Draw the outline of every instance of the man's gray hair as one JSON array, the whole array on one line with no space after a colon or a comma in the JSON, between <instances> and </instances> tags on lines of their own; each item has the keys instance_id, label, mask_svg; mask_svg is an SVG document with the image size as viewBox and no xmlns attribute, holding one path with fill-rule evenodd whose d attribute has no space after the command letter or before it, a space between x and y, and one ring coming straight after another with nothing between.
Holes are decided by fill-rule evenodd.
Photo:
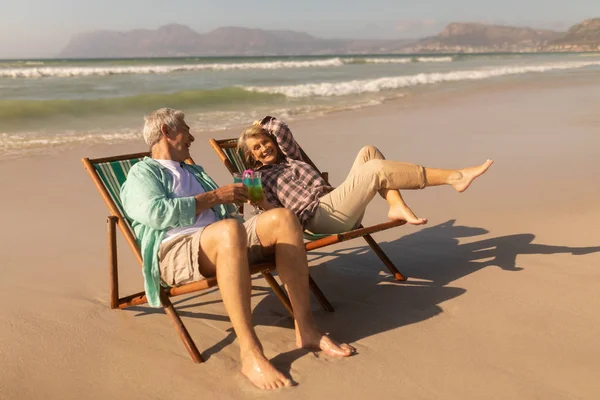
<instances>
[{"instance_id":1,"label":"man's gray hair","mask_svg":"<svg viewBox=\"0 0 600 400\"><path fill-rule=\"evenodd\" d=\"M162 108L156 110L145 116L145 124L143 130L143 136L145 141L151 149L156 143L159 142L162 136L162 126L165 125L174 130L178 128L178 124L184 122L185 115L182 111L169 108Z\"/></svg>"}]
</instances>

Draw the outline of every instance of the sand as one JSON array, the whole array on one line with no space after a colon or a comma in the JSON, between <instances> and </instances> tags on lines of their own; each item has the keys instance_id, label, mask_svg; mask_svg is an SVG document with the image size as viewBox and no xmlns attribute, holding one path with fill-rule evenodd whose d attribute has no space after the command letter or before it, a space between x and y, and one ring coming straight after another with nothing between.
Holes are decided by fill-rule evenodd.
<instances>
[{"instance_id":1,"label":"sand","mask_svg":"<svg viewBox=\"0 0 600 400\"><path fill-rule=\"evenodd\" d=\"M400 227L374 236L409 280L403 284L394 281L360 239L310 254L311 273L337 310L331 314L312 304L318 324L335 338L351 342L358 350L357 356L341 360L295 349L292 320L261 278L255 278L252 304L257 333L273 363L298 382L297 386L268 394L252 387L239 372L238 346L217 289L176 298L176 306L207 362L194 365L163 311L142 306L122 311L109 310L105 219L107 211L78 159L145 150L142 143L77 148L40 157L0 161L2 196L0 243L2 265L0 325L0 399L228 399L249 398L315 399L334 397L348 399L593 399L600 398L600 289L600 193L598 155L600 144L600 87L597 77L517 85L487 85L484 89L420 94L400 102L291 123L297 139L334 184L342 181L357 151L365 144L378 145L389 158L443 168L467 166L492 158L496 161L489 173L461 195L446 187L404 193L417 215L429 217L429 225ZM207 144L208 135L201 135L193 146L192 155L221 185L231 178ZM142 290L141 271L121 239L121 294ZM377 198L367 211L365 224L385 221L386 203ZM234 136L233 131L215 133L217 137Z\"/></svg>"}]
</instances>

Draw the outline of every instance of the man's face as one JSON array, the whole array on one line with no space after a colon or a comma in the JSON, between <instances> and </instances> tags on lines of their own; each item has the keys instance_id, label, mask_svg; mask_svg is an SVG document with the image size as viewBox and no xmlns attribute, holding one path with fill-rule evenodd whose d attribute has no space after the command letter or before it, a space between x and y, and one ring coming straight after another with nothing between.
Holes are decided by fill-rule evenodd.
<instances>
[{"instance_id":1,"label":"man's face","mask_svg":"<svg viewBox=\"0 0 600 400\"><path fill-rule=\"evenodd\" d=\"M189 149L192 143L196 139L190 133L190 128L184 121L180 121L177 125L177 129L175 131L171 131L169 137L169 143L173 150L173 155L178 159L176 160L181 162L190 157Z\"/></svg>"}]
</instances>

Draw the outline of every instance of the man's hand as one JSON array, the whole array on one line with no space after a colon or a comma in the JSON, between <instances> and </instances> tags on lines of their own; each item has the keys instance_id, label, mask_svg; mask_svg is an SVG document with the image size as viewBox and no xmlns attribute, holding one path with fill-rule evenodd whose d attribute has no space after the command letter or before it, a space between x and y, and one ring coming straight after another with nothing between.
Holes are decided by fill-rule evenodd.
<instances>
[{"instance_id":1,"label":"man's hand","mask_svg":"<svg viewBox=\"0 0 600 400\"><path fill-rule=\"evenodd\" d=\"M240 204L247 202L249 197L248 188L241 183L237 183L235 184L230 184L219 188L214 191L217 198L218 203L221 204L235 203Z\"/></svg>"},{"instance_id":2,"label":"man's hand","mask_svg":"<svg viewBox=\"0 0 600 400\"><path fill-rule=\"evenodd\" d=\"M233 184L221 187L213 191L202 193L195 196L196 204L196 215L200 215L203 212L216 205L221 204L237 203L239 205L247 201L249 196L248 192L248 188L241 183Z\"/></svg>"}]
</instances>

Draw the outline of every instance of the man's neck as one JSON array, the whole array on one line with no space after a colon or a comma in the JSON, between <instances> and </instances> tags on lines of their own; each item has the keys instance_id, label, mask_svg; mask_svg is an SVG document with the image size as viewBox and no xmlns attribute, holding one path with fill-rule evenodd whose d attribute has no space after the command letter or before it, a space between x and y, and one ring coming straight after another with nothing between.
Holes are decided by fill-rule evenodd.
<instances>
[{"instance_id":1,"label":"man's neck","mask_svg":"<svg viewBox=\"0 0 600 400\"><path fill-rule=\"evenodd\" d=\"M162 143L158 143L151 149L151 156L153 159L164 160L170 160L179 162L183 162L186 160L181 160L177 157L169 150L171 150L168 146L164 146Z\"/></svg>"}]
</instances>

